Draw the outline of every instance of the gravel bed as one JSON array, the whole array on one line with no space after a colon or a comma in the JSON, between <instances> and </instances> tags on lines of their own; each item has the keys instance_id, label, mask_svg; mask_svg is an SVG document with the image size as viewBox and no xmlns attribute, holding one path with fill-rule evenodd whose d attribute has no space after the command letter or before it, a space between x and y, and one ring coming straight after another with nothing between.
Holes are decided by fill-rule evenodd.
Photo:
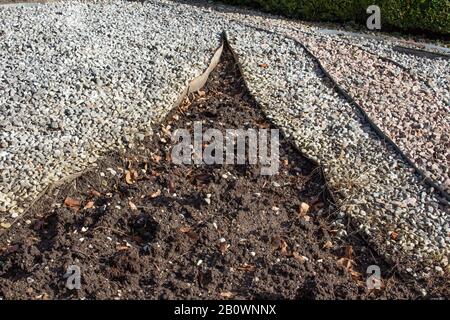
<instances>
[{"instance_id":1,"label":"gravel bed","mask_svg":"<svg viewBox=\"0 0 450 320\"><path fill-rule=\"evenodd\" d=\"M224 27L224 23L211 17L208 29L202 27L203 17L189 12L182 12L155 2L137 3L115 1L106 3L84 3L68 2L32 7L0 9L0 28L3 32L0 43L0 171L0 212L9 212L13 218L22 212L27 204L49 184L83 169L89 164L93 164L102 152L128 145L135 138L141 140L150 133L150 125L171 109L189 81L204 71L220 41L220 34Z\"/></svg>"},{"instance_id":2,"label":"gravel bed","mask_svg":"<svg viewBox=\"0 0 450 320\"><path fill-rule=\"evenodd\" d=\"M428 265L421 275L426 276L433 266L438 273L448 266L448 259L450 238L448 237L449 227L448 212L441 206L435 193L420 183L420 179L411 167L405 163L393 149L380 140L363 119L359 111L350 105L332 89L313 61L298 44L281 36L258 31L250 33L243 32L231 34L232 44L240 57L251 92L256 96L269 116L282 128L294 137L302 151L323 165L331 187L337 194L342 206L338 215L344 216L348 214L358 221L361 230L387 248L386 255L392 257L406 253L413 256ZM252 41L259 43L258 47L252 46ZM267 68L260 67L267 63ZM278 50L272 49L275 44Z\"/></svg>"}]
</instances>

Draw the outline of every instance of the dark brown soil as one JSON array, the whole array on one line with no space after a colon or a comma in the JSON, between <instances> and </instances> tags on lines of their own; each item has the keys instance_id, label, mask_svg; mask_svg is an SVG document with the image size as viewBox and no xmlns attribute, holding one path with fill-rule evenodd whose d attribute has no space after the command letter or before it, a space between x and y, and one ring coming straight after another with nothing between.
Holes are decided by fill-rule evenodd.
<instances>
[{"instance_id":1,"label":"dark brown soil","mask_svg":"<svg viewBox=\"0 0 450 320\"><path fill-rule=\"evenodd\" d=\"M297 152L287 140L282 140L280 150L281 164L279 174L272 176L261 176L257 165L174 165L170 160L170 139L167 133L177 128L192 128L193 121L203 121L203 128L273 128L246 90L231 54L226 50L221 62L212 74L204 90L188 99L168 116L151 140L123 154L111 154L103 159L98 166L71 182L52 190L42 197L25 218L0 237L0 297L7 299L114 299L230 299L324 299L419 298L421 293L414 282L393 272L394 268L386 264L349 229L347 240L341 240L330 223L333 219L333 211L320 169ZM367 290L365 281L367 265L378 264L382 269L383 285L381 290ZM64 275L69 264L81 267L82 281L81 290L68 290ZM306 216L299 215L299 207L303 201L311 206ZM210 193L210 205L205 201Z\"/></svg>"}]
</instances>

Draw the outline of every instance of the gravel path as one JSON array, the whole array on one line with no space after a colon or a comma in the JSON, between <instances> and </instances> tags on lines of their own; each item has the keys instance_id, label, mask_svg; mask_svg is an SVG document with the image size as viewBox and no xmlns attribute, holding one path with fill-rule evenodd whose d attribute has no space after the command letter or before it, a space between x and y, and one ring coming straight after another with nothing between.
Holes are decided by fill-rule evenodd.
<instances>
[{"instance_id":1,"label":"gravel path","mask_svg":"<svg viewBox=\"0 0 450 320\"><path fill-rule=\"evenodd\" d=\"M292 22L236 13L228 13L163 1L150 1L143 4L118 1L88 3L66 2L27 8L0 8L0 101L0 180L0 211L4 212L0 222L7 223L23 212L30 201L49 184L92 165L106 150L126 147L152 133L150 127L172 108L189 81L204 70L218 45L221 31L226 30L243 64L245 76L253 93L276 123L293 136L303 152L324 166L330 185L343 206L337 216L349 215L392 258L407 253L426 265L419 275L423 276L433 272L442 273L448 267L450 222L447 208L442 204L437 193L423 184L412 168L387 144L377 136L358 110L337 94L309 55L295 42L284 35L297 36L321 61L336 80L354 96L376 122L416 164L427 170L435 181L448 186L448 145L449 137L448 90L440 84L448 84L447 61L425 59L422 78L378 58L379 53L370 51L369 40L339 39L335 36L315 34L315 29ZM421 60L393 53L392 44L386 44L381 53L413 70L420 70ZM279 35L256 30L253 26L270 29ZM426 80L434 83L428 88Z\"/></svg>"}]
</instances>

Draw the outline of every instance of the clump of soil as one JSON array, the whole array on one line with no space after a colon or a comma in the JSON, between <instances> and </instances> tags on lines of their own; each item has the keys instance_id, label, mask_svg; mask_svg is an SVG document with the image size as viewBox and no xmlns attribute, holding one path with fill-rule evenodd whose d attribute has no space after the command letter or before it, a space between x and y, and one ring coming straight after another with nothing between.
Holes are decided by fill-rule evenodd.
<instances>
[{"instance_id":1,"label":"clump of soil","mask_svg":"<svg viewBox=\"0 0 450 320\"><path fill-rule=\"evenodd\" d=\"M71 182L52 190L38 202L23 221L12 228L0 240L0 297L26 299L76 298L97 299L231 299L319 299L416 298L421 295L416 285L390 273L393 268L386 264L355 235L342 238L331 224L333 209L320 168L300 154L287 139L281 138L279 174L262 177L259 165L174 165L170 158L171 142L169 133L178 128L187 128L192 132L194 121L202 121L204 130L211 128L220 129L273 128L247 91L231 53L225 50L220 63L211 75L204 90L186 99L183 104L171 112L149 141L123 154L110 154L101 161L98 166ZM365 269L372 264L380 265L384 282L380 290L367 290ZM81 290L68 290L64 276L69 265L77 265L81 271Z\"/></svg>"}]
</instances>

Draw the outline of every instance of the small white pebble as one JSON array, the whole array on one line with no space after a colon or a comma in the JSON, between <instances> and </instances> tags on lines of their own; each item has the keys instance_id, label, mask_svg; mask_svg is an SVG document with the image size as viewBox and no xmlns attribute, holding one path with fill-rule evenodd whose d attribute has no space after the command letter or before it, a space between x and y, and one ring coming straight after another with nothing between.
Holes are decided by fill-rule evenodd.
<instances>
[{"instance_id":1,"label":"small white pebble","mask_svg":"<svg viewBox=\"0 0 450 320\"><path fill-rule=\"evenodd\" d=\"M81 232L85 232L89 229L86 227L82 227L81 230Z\"/></svg>"},{"instance_id":2,"label":"small white pebble","mask_svg":"<svg viewBox=\"0 0 450 320\"><path fill-rule=\"evenodd\" d=\"M253 251L252 252L251 250L250 255L254 257L256 256L256 253Z\"/></svg>"},{"instance_id":3,"label":"small white pebble","mask_svg":"<svg viewBox=\"0 0 450 320\"><path fill-rule=\"evenodd\" d=\"M85 239L83 237L78 240L81 242L83 242Z\"/></svg>"},{"instance_id":4,"label":"small white pebble","mask_svg":"<svg viewBox=\"0 0 450 320\"><path fill-rule=\"evenodd\" d=\"M204 261L200 259L199 261L198 259L197 266L200 266L203 262Z\"/></svg>"},{"instance_id":5,"label":"small white pebble","mask_svg":"<svg viewBox=\"0 0 450 320\"><path fill-rule=\"evenodd\" d=\"M219 239L219 242L223 243L227 240L226 239L222 237L222 238Z\"/></svg>"}]
</instances>

